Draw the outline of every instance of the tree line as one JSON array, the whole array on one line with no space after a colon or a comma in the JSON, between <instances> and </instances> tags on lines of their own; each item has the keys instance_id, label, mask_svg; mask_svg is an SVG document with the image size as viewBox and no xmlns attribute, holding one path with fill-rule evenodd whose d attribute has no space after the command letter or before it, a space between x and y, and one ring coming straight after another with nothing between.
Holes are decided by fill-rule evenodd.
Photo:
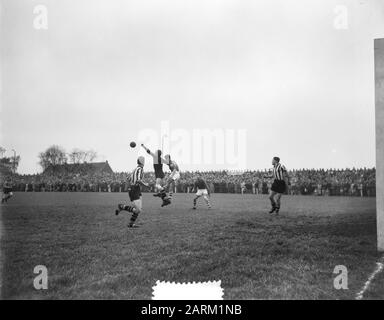
<instances>
[{"instance_id":1,"label":"tree line","mask_svg":"<svg viewBox=\"0 0 384 320\"><path fill-rule=\"evenodd\" d=\"M13 156L6 156L5 154L7 150L4 148L0 146L0 174L6 175L12 172L16 172L16 171L21 159L19 155L14 154Z\"/></svg>"},{"instance_id":2,"label":"tree line","mask_svg":"<svg viewBox=\"0 0 384 320\"><path fill-rule=\"evenodd\" d=\"M58 145L52 145L45 150L39 153L38 156L39 161L38 162L44 172L44 170L51 166L55 166L69 163L73 164L77 164L88 163L94 161L98 156L97 152L93 150L85 150L77 148L72 149L68 154L64 148ZM16 173L18 167L21 159L19 155L7 156L5 155L7 150L4 147L0 146L0 173L3 175L11 174L12 172Z\"/></svg>"},{"instance_id":3,"label":"tree line","mask_svg":"<svg viewBox=\"0 0 384 320\"><path fill-rule=\"evenodd\" d=\"M67 153L63 147L57 145L53 145L49 147L44 151L39 153L38 157L39 159L39 164L42 168L44 170L51 166L63 165L68 163L77 164L85 163L94 161L98 156L96 151L92 150L85 150L74 148L71 152Z\"/></svg>"}]
</instances>

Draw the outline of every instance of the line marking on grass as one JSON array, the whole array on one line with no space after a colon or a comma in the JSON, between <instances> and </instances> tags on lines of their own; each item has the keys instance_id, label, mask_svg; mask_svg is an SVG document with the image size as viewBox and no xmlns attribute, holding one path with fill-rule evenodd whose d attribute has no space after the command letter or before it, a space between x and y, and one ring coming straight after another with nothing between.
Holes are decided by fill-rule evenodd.
<instances>
[{"instance_id":1,"label":"line marking on grass","mask_svg":"<svg viewBox=\"0 0 384 320\"><path fill-rule=\"evenodd\" d=\"M357 294L355 298L357 300L362 300L365 292L367 291L371 283L374 279L384 268L384 256L377 262L376 263L376 268L372 274L369 277L361 291L357 293Z\"/></svg>"}]
</instances>

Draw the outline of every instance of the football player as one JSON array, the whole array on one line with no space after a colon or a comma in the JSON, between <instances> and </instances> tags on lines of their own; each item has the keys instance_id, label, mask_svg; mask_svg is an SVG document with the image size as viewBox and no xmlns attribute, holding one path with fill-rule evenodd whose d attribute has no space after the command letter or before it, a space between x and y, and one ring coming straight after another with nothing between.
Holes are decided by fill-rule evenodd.
<instances>
[{"instance_id":1,"label":"football player","mask_svg":"<svg viewBox=\"0 0 384 320\"><path fill-rule=\"evenodd\" d=\"M269 213L275 212L277 214L279 213L281 205L281 199L282 195L286 192L287 188L290 184L289 178L286 167L280 163L280 157L273 157L272 162L273 167L272 172L274 180L272 185L270 189L270 193L269 197L272 207ZM266 178L271 178L267 174ZM275 198L276 195L276 200Z\"/></svg>"},{"instance_id":2,"label":"football player","mask_svg":"<svg viewBox=\"0 0 384 320\"><path fill-rule=\"evenodd\" d=\"M209 209L211 209L210 198L210 191L208 185L204 179L200 177L197 177L194 184L194 188L196 192L196 195L194 199L193 200L193 209L196 209L197 201L202 195Z\"/></svg>"},{"instance_id":3,"label":"football player","mask_svg":"<svg viewBox=\"0 0 384 320\"><path fill-rule=\"evenodd\" d=\"M168 178L166 185L164 186L164 190L160 193L160 197L164 200L162 206L164 206L170 204L173 195L173 191L176 185L176 183L180 178L180 172L178 164L174 161L172 160L170 155L166 155L165 158L162 158L165 164L167 164L171 172ZM168 190L168 195L167 197L166 190Z\"/></svg>"},{"instance_id":4,"label":"football player","mask_svg":"<svg viewBox=\"0 0 384 320\"><path fill-rule=\"evenodd\" d=\"M130 176L128 180L129 187L128 190L129 197L132 205L118 204L118 208L115 212L116 216L122 211L126 211L132 213L130 221L128 225L129 228L135 227L135 223L139 215L142 211L142 201L141 186L149 187L147 183L143 182L143 169L145 162L145 158L141 156L137 160L137 167L133 171Z\"/></svg>"},{"instance_id":5,"label":"football player","mask_svg":"<svg viewBox=\"0 0 384 320\"><path fill-rule=\"evenodd\" d=\"M13 196L12 187L11 179L9 178L7 178L3 185L3 191L1 203L5 203Z\"/></svg>"},{"instance_id":6,"label":"football player","mask_svg":"<svg viewBox=\"0 0 384 320\"><path fill-rule=\"evenodd\" d=\"M159 196L163 189L162 185L162 181L165 175L164 176L163 167L163 159L161 156L163 151L159 150L158 150L154 153L143 144L140 145L145 149L147 153L151 155L153 159L153 164L155 175L155 190L157 193L153 196Z\"/></svg>"}]
</instances>

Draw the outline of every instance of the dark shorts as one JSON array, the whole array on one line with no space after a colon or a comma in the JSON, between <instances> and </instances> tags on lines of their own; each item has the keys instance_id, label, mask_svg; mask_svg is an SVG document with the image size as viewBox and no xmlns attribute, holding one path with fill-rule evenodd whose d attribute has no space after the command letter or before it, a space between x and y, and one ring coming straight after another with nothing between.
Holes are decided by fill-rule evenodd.
<instances>
[{"instance_id":1,"label":"dark shorts","mask_svg":"<svg viewBox=\"0 0 384 320\"><path fill-rule=\"evenodd\" d=\"M286 184L284 180L274 180L273 184L272 185L271 190L277 193L283 194L286 190Z\"/></svg>"},{"instance_id":2,"label":"dark shorts","mask_svg":"<svg viewBox=\"0 0 384 320\"><path fill-rule=\"evenodd\" d=\"M155 170L155 178L158 178L163 179L165 175L163 171L164 170Z\"/></svg>"},{"instance_id":3,"label":"dark shorts","mask_svg":"<svg viewBox=\"0 0 384 320\"><path fill-rule=\"evenodd\" d=\"M3 192L4 194L8 194L12 192L12 188L3 188Z\"/></svg>"},{"instance_id":4,"label":"dark shorts","mask_svg":"<svg viewBox=\"0 0 384 320\"><path fill-rule=\"evenodd\" d=\"M128 193L130 198L130 202L131 201L139 200L142 194L141 193L140 186L132 186Z\"/></svg>"}]
</instances>

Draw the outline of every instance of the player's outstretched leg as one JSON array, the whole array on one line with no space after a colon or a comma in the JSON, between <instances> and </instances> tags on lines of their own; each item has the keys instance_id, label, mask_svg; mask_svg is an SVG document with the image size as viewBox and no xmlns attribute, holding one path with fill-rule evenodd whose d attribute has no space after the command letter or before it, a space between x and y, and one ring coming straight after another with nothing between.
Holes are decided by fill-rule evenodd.
<instances>
[{"instance_id":1,"label":"player's outstretched leg","mask_svg":"<svg viewBox=\"0 0 384 320\"><path fill-rule=\"evenodd\" d=\"M135 223L138 217L138 216L142 211L142 198L140 197L139 199L135 200L133 200L133 207L127 208L129 212L132 212L132 216L131 217L130 222L128 225L128 227L135 227Z\"/></svg>"},{"instance_id":2,"label":"player's outstretched leg","mask_svg":"<svg viewBox=\"0 0 384 320\"><path fill-rule=\"evenodd\" d=\"M117 216L123 209L124 205L122 204L118 204L118 207L115 211L115 215Z\"/></svg>"},{"instance_id":3,"label":"player's outstretched leg","mask_svg":"<svg viewBox=\"0 0 384 320\"><path fill-rule=\"evenodd\" d=\"M204 199L209 209L211 209L211 207L210 200L208 195L204 195Z\"/></svg>"},{"instance_id":4,"label":"player's outstretched leg","mask_svg":"<svg viewBox=\"0 0 384 320\"><path fill-rule=\"evenodd\" d=\"M268 212L271 213L275 212L276 208L276 203L274 198L275 194L275 193L276 192L272 191L271 190L269 198L271 203L272 208L270 208L272 209Z\"/></svg>"},{"instance_id":5,"label":"player's outstretched leg","mask_svg":"<svg viewBox=\"0 0 384 320\"><path fill-rule=\"evenodd\" d=\"M130 228L135 226L135 223L137 219L140 212L139 210L135 210L135 208L133 208L132 215L130 221L128 225L129 228L130 226Z\"/></svg>"},{"instance_id":6,"label":"player's outstretched leg","mask_svg":"<svg viewBox=\"0 0 384 320\"><path fill-rule=\"evenodd\" d=\"M135 206L120 204L119 203L118 208L115 212L116 216L117 215L122 211L126 211L132 213L132 214L128 227L134 227L139 214L141 211L139 207L134 205Z\"/></svg>"},{"instance_id":7,"label":"player's outstretched leg","mask_svg":"<svg viewBox=\"0 0 384 320\"><path fill-rule=\"evenodd\" d=\"M122 211L128 211L127 209L130 207L123 204L118 204L118 207L115 211L115 215L117 215Z\"/></svg>"},{"instance_id":8,"label":"player's outstretched leg","mask_svg":"<svg viewBox=\"0 0 384 320\"><path fill-rule=\"evenodd\" d=\"M282 194L277 194L276 201L276 211L275 209L276 214L278 214L280 209L281 199Z\"/></svg>"},{"instance_id":9,"label":"player's outstretched leg","mask_svg":"<svg viewBox=\"0 0 384 320\"><path fill-rule=\"evenodd\" d=\"M167 198L163 198L163 201L161 207L167 206L167 205L171 204L171 200L170 199L166 197Z\"/></svg>"},{"instance_id":10,"label":"player's outstretched leg","mask_svg":"<svg viewBox=\"0 0 384 320\"><path fill-rule=\"evenodd\" d=\"M161 180L160 178L156 178L155 187L155 191L156 193L152 195L156 197L161 197L161 195L164 189L161 185Z\"/></svg>"},{"instance_id":11,"label":"player's outstretched leg","mask_svg":"<svg viewBox=\"0 0 384 320\"><path fill-rule=\"evenodd\" d=\"M167 205L171 204L171 198L168 196L167 195L165 191L168 184L167 185L161 192L160 195L161 200L162 198L162 203L161 207L167 206Z\"/></svg>"},{"instance_id":12,"label":"player's outstretched leg","mask_svg":"<svg viewBox=\"0 0 384 320\"><path fill-rule=\"evenodd\" d=\"M200 196L196 196L193 200L193 209L195 210L196 209L197 201Z\"/></svg>"},{"instance_id":13,"label":"player's outstretched leg","mask_svg":"<svg viewBox=\"0 0 384 320\"><path fill-rule=\"evenodd\" d=\"M171 182L169 185L169 191L168 189L169 193L169 198L172 199L173 193L175 187L175 183L176 182L172 181Z\"/></svg>"},{"instance_id":14,"label":"player's outstretched leg","mask_svg":"<svg viewBox=\"0 0 384 320\"><path fill-rule=\"evenodd\" d=\"M5 203L12 197L12 193L6 193L8 194L3 194L1 203Z\"/></svg>"}]
</instances>

